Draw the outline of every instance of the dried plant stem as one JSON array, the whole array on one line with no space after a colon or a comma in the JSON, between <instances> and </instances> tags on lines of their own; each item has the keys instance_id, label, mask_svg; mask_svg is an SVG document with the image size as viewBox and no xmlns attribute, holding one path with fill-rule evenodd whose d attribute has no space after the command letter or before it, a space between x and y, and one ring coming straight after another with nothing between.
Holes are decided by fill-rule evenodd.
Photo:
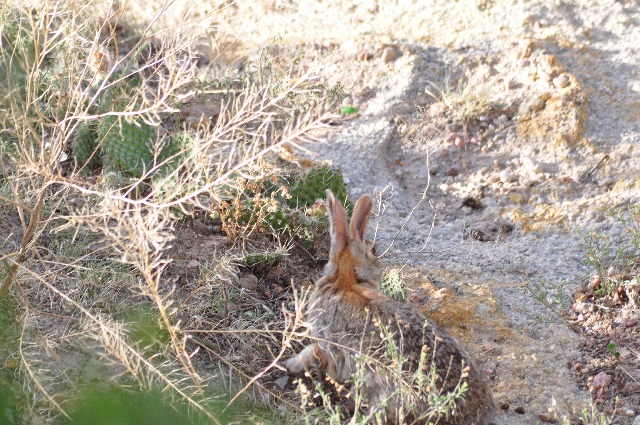
<instances>
[{"instance_id":1,"label":"dried plant stem","mask_svg":"<svg viewBox=\"0 0 640 425\"><path fill-rule=\"evenodd\" d=\"M49 290L54 293L66 302L72 305L87 319L99 328L100 333L103 333L115 341L130 356L152 373L169 388L189 403L190 406L203 413L216 424L220 424L216 417L214 416L200 403L178 386L177 383L164 373L140 352L123 340L119 332L112 328L104 321L71 298L66 294L58 289L36 273L24 267L23 270L46 287ZM39 382L34 374L34 383Z\"/></svg>"},{"instance_id":2,"label":"dried plant stem","mask_svg":"<svg viewBox=\"0 0 640 425\"><path fill-rule=\"evenodd\" d=\"M30 215L29 224L23 236L17 258L13 262L0 288L0 298L5 297L14 281L20 265L26 260L28 251L35 242L34 236L35 236L39 227L42 223L41 217L47 192L48 185L44 184L39 190L35 206L32 210ZM21 206L16 205L17 209L22 209Z\"/></svg>"}]
</instances>

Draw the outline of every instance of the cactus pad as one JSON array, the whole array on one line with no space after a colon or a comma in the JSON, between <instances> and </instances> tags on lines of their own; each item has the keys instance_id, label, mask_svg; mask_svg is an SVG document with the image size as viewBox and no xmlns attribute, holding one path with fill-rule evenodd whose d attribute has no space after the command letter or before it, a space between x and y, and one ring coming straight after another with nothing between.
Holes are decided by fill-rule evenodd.
<instances>
[{"instance_id":1,"label":"cactus pad","mask_svg":"<svg viewBox=\"0 0 640 425\"><path fill-rule=\"evenodd\" d=\"M102 153L98 149L98 143L97 124L94 122L89 122L79 126L72 141L72 150L78 166L83 168L86 171L92 170L101 164L101 157Z\"/></svg>"},{"instance_id":2,"label":"cactus pad","mask_svg":"<svg viewBox=\"0 0 640 425\"><path fill-rule=\"evenodd\" d=\"M353 207L348 201L346 187L342 175L338 172L333 170L325 165L323 165L312 169L299 178L290 192L292 196L286 203L292 208L297 208L301 207L308 208L312 206L318 200L324 200L326 196L326 190L330 188L338 200L345 203L345 207L349 213Z\"/></svg>"},{"instance_id":3,"label":"cactus pad","mask_svg":"<svg viewBox=\"0 0 640 425\"><path fill-rule=\"evenodd\" d=\"M141 177L147 170L153 166L154 158L154 144L156 140L156 136L154 128L141 121L130 123L119 117L108 116L102 119L98 129L99 138L103 141L103 149L106 157L125 172L137 178Z\"/></svg>"}]
</instances>

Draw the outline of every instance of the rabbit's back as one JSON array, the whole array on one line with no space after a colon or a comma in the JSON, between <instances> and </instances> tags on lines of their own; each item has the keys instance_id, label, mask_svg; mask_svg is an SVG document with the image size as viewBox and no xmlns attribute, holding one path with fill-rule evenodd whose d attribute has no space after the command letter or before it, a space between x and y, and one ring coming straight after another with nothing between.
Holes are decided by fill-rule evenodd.
<instances>
[{"instance_id":1,"label":"rabbit's back","mask_svg":"<svg viewBox=\"0 0 640 425\"><path fill-rule=\"evenodd\" d=\"M394 300L375 290L364 287L354 287L353 291L341 291L330 285L318 288L311 301L311 313L310 322L314 333L322 341L321 346L328 353L329 363L327 370L332 377L339 381L348 380L356 371L355 353L360 352L370 356L373 364L364 384L365 396L371 400L394 399L393 393L397 391L397 384L392 377L385 376L384 369L374 365L390 365L396 360L390 354L391 346L397 347L404 360L403 371L408 376L415 376L416 371L421 368L427 377L433 364L437 375L436 388L428 389L446 393L454 393L462 386L467 387L456 401L455 413L445 421L441 420L437 424L487 424L494 408L492 396L484 377L472 358L455 339L430 321L416 309L409 305ZM416 416L431 409L424 393L414 399ZM429 391L425 388L420 391Z\"/></svg>"}]
</instances>

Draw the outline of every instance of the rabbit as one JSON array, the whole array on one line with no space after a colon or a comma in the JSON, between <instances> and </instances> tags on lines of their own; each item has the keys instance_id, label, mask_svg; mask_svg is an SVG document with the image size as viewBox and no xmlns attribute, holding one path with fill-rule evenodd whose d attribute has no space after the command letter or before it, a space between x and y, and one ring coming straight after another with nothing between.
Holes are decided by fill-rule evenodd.
<instances>
[{"instance_id":1,"label":"rabbit","mask_svg":"<svg viewBox=\"0 0 640 425\"><path fill-rule=\"evenodd\" d=\"M382 421L388 423L427 423L457 425L489 425L495 410L492 394L483 374L466 350L451 336L430 321L417 309L393 299L381 292L382 269L375 254L374 243L365 237L372 206L372 197L366 194L357 201L349 224L345 209L336 199L331 191L327 190L326 206L330 222L330 254L323 276L316 282L314 291L309 300L305 321L314 342L306 347L297 355L286 360L284 364L289 373L296 374L316 365L337 382L349 381L358 369L356 353L364 351L371 360L365 365L362 392L373 414L383 415ZM427 393L437 391L442 396L454 393L462 388L466 388L449 408L449 413L443 413L427 399ZM393 362L388 353L389 335L405 360L398 374L398 362ZM419 381L414 373L420 368L428 374L431 369L436 380ZM411 383L402 394L397 389L401 382L398 377Z\"/></svg>"}]
</instances>

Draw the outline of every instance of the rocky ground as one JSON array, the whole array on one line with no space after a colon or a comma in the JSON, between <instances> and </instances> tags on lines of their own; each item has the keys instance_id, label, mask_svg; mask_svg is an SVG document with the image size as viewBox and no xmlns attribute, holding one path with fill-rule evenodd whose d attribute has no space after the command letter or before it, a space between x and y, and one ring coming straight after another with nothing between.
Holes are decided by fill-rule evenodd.
<instances>
[{"instance_id":1,"label":"rocky ground","mask_svg":"<svg viewBox=\"0 0 640 425\"><path fill-rule=\"evenodd\" d=\"M351 197L371 192L379 196L381 207L375 234L379 245L390 248L384 257L390 266L402 266L413 290L426 296L421 307L473 347L493 381L496 400L501 406L498 424L518 424L552 420L547 411L576 412L589 404L589 389L619 395L621 401L601 397L598 407L609 412L615 407L617 423L638 423L639 348L633 338L623 338L625 364L614 390L610 380L613 369L598 364L585 367L585 359L598 345L585 321L584 305L575 306L568 323L559 313L572 305L574 292L595 270L585 263L588 251L578 229L607 237L613 246L623 245L627 235L622 224L604 212L602 207L617 208L639 203L640 195L640 66L637 48L640 37L640 5L635 1L474 1L394 2L281 1L236 3L220 13L218 32L233 33L236 41L226 46L227 59L240 64L259 47L273 42L272 53L286 57L303 48L322 78L343 84L347 97L344 104L358 108L358 113L321 145L313 146L316 160L330 163L346 175ZM639 314L637 306L626 301L623 325L634 332Z\"/></svg>"}]
</instances>

